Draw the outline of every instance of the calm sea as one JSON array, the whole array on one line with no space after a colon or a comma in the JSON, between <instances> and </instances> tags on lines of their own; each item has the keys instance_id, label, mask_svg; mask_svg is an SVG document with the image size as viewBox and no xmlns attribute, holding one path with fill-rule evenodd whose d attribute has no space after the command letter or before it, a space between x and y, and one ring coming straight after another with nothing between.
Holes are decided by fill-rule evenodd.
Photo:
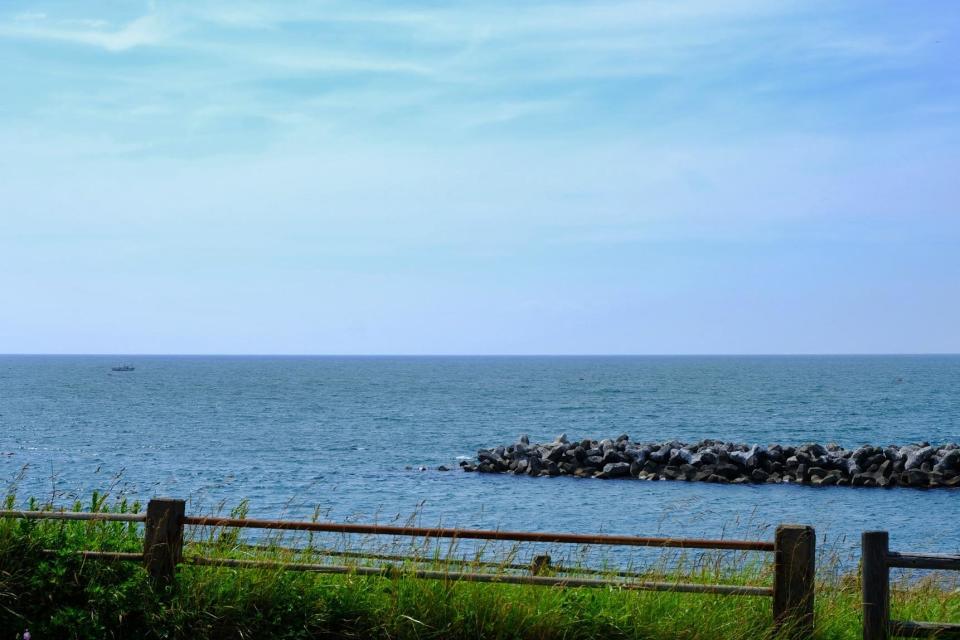
<instances>
[{"instance_id":1,"label":"calm sea","mask_svg":"<svg viewBox=\"0 0 960 640\"><path fill-rule=\"evenodd\" d=\"M249 499L252 515L308 516L317 507L330 519L384 522L417 514L421 523L545 530L767 538L765 528L784 521L816 525L823 545L853 550L862 529L890 529L893 546L944 552L960 552L960 492L778 486L721 486L699 483L581 480L466 474L456 468L458 456L473 456L478 448L514 442L521 433L541 441L565 432L572 438L629 436L638 441L721 439L751 443L835 442L845 445L960 441L960 356L791 357L202 357L0 356L0 476L21 501L32 495L62 503L100 488L142 497L161 494L189 498L194 511ZM129 362L134 372L111 372L111 366Z\"/></svg>"}]
</instances>

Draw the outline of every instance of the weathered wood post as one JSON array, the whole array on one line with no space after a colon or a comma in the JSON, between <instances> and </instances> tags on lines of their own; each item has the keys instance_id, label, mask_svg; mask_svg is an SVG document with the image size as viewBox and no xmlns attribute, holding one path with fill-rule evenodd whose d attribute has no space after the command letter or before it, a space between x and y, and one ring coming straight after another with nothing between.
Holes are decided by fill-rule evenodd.
<instances>
[{"instance_id":1,"label":"weathered wood post","mask_svg":"<svg viewBox=\"0 0 960 640\"><path fill-rule=\"evenodd\" d=\"M532 561L530 571L533 576L537 576L549 571L551 563L551 559L550 555L536 555Z\"/></svg>"},{"instance_id":2,"label":"weathered wood post","mask_svg":"<svg viewBox=\"0 0 960 640\"><path fill-rule=\"evenodd\" d=\"M815 559L816 541L814 528L809 526L793 525L781 525L776 529L775 542L773 613L776 627L786 633L788 637L800 640L812 637L814 625L815 579Z\"/></svg>"},{"instance_id":3,"label":"weathered wood post","mask_svg":"<svg viewBox=\"0 0 960 640\"><path fill-rule=\"evenodd\" d=\"M182 556L185 504L184 500L165 498L154 498L148 502L146 514L144 541L144 564L149 575L155 584L159 586L172 585L175 576L176 568Z\"/></svg>"},{"instance_id":4,"label":"weathered wood post","mask_svg":"<svg viewBox=\"0 0 960 640\"><path fill-rule=\"evenodd\" d=\"M862 532L862 547L861 570L863 618L863 640L886 640L889 636L889 569L887 562L889 536L887 531Z\"/></svg>"}]
</instances>

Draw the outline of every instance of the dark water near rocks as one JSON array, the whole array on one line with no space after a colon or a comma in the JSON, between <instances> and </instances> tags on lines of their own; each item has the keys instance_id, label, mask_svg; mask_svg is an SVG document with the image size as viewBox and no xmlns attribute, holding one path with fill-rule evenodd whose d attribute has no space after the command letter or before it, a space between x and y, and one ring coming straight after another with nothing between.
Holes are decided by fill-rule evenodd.
<instances>
[{"instance_id":1,"label":"dark water near rocks","mask_svg":"<svg viewBox=\"0 0 960 640\"><path fill-rule=\"evenodd\" d=\"M0 480L16 483L18 497L55 495L57 503L115 484L117 490L144 497L160 494L191 498L190 511L249 498L253 515L308 516L317 505L333 520L383 521L418 513L421 523L522 529L725 537L770 537L769 526L783 521L816 525L824 546L853 550L863 529L890 529L893 544L919 551L960 552L960 492L782 486L532 478L435 471L440 463L455 468L458 456L473 456L478 448L513 442L521 432L540 442L565 432L572 438L613 437L624 431L637 441L719 439L763 443L836 442L843 445L960 441L960 356L784 357L299 357L106 357L1 356L0 361ZM123 361L135 365L135 372L117 373L109 369Z\"/></svg>"}]
</instances>

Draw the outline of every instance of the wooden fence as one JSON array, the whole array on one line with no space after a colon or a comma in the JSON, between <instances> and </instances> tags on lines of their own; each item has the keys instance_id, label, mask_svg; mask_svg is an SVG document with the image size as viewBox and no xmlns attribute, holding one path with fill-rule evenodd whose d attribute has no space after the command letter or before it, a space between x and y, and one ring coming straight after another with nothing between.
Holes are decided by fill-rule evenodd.
<instances>
[{"instance_id":1,"label":"wooden fence","mask_svg":"<svg viewBox=\"0 0 960 640\"><path fill-rule=\"evenodd\" d=\"M886 640L891 637L917 637L960 638L960 624L890 620L890 610L889 568L903 568L937 570L960 570L960 556L897 553L889 551L889 534L883 530L862 533L862 558L863 640Z\"/></svg>"},{"instance_id":2,"label":"wooden fence","mask_svg":"<svg viewBox=\"0 0 960 640\"><path fill-rule=\"evenodd\" d=\"M155 583L166 585L174 583L178 564L248 568L270 567L287 570L385 576L401 574L423 579L454 581L539 585L544 587L615 588L620 589L772 597L774 626L792 638L810 638L814 622L815 530L809 526L783 525L777 527L773 541L680 539L618 535L585 535L581 534L438 528L254 519L186 515L184 500L162 498L149 501L146 512L138 514L0 510L0 517L13 518L132 522L145 524L143 553L79 551L84 558L141 562ZM469 539L543 543L753 551L774 553L774 578L772 587L738 585L626 580L564 576L550 569L550 557L545 555L536 556L527 570L530 575L399 568L395 566L365 566L283 562L191 556L184 556L184 531L187 526L235 527L274 530L403 536L430 539ZM330 554L399 560L422 561L415 558L342 553ZM625 571L606 575L626 576Z\"/></svg>"}]
</instances>

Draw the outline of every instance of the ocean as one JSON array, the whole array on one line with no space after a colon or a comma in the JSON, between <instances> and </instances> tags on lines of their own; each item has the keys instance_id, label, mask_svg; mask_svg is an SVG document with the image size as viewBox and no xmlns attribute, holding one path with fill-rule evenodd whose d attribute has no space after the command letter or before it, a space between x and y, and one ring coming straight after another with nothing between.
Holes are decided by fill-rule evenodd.
<instances>
[{"instance_id":1,"label":"ocean","mask_svg":"<svg viewBox=\"0 0 960 640\"><path fill-rule=\"evenodd\" d=\"M817 528L821 547L854 552L862 530L890 530L892 549L960 553L960 491L766 485L725 486L700 483L525 477L463 473L456 464L481 448L515 442L522 433L539 442L565 433L572 439L629 436L635 441L720 439L751 444L834 442L843 445L960 442L960 356L458 357L0 356L0 479L21 505L31 496L65 505L95 489L142 499L161 494L189 499L188 512L211 511L249 499L250 515L304 518L314 513L338 521L393 523L414 518L420 524L508 529L708 537L769 538L776 523L809 523ZM133 364L133 372L113 372L111 366Z\"/></svg>"}]
</instances>

